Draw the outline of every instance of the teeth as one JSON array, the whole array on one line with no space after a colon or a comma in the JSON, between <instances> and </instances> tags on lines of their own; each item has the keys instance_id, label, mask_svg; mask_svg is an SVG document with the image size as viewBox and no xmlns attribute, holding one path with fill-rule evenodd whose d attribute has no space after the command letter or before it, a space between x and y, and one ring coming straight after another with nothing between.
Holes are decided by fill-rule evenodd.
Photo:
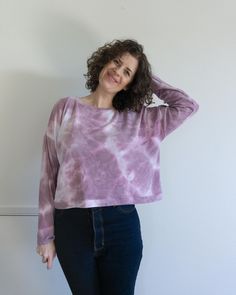
<instances>
[{"instance_id":1,"label":"teeth","mask_svg":"<svg viewBox=\"0 0 236 295\"><path fill-rule=\"evenodd\" d=\"M109 74L112 80L116 83L118 82L113 78L113 76L111 74Z\"/></svg>"}]
</instances>

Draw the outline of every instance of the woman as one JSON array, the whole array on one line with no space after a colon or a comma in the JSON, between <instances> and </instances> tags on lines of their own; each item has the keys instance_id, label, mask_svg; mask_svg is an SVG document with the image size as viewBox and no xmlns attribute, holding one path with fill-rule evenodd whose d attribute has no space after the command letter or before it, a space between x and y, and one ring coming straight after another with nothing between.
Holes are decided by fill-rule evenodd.
<instances>
[{"instance_id":1,"label":"woman","mask_svg":"<svg viewBox=\"0 0 236 295\"><path fill-rule=\"evenodd\" d=\"M143 245L140 222L135 204L152 202L162 199L159 164L159 147L162 140L198 110L198 104L183 91L168 84L152 74L150 65L143 51L143 47L134 40L115 40L99 48L87 61L88 69L86 87L92 92L86 97L68 97L60 99L53 107L44 139L39 198L39 210L37 244L37 251L49 268L51 268L53 259L57 256L72 293L82 295L129 295L134 294L135 283L142 256ZM144 106L152 104L153 92L167 104L151 107Z\"/></svg>"}]
</instances>

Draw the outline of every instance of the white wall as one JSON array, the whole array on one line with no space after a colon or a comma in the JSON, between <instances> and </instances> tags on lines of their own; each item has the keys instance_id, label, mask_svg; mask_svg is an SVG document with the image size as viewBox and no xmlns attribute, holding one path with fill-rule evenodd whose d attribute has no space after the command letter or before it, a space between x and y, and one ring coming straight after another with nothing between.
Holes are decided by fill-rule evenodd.
<instances>
[{"instance_id":1,"label":"white wall","mask_svg":"<svg viewBox=\"0 0 236 295\"><path fill-rule=\"evenodd\" d=\"M0 70L1 85L0 90L0 132L1 136L0 155L0 213L22 210L32 213L37 205L42 138L52 105L60 98L69 95L82 95L86 93L83 75L86 71L86 59L99 46L116 38L135 38L142 44L156 74L169 83L183 89L198 101L200 108L197 114L163 141L161 154L162 180L165 197L159 202L137 206L140 215L144 245L144 254L137 280L136 295L198 295L230 295L235 294L236 282L236 216L235 212L236 200L235 175L236 157L235 120L236 35L235 2L231 0L220 1L206 0L195 1L191 0L168 1L148 0L141 2L136 0L64 1L9 0L0 2L1 41ZM71 294L56 258L52 271L48 271L35 251L37 220L36 216L0 216L1 249L0 254L0 281L1 295Z\"/></svg>"}]
</instances>

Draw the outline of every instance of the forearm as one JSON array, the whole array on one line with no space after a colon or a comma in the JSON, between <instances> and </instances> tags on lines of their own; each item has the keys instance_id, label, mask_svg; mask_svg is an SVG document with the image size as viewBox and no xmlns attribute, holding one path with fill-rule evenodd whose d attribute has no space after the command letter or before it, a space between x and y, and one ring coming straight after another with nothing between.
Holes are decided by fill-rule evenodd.
<instances>
[{"instance_id":1,"label":"forearm","mask_svg":"<svg viewBox=\"0 0 236 295\"><path fill-rule=\"evenodd\" d=\"M39 209L38 224L37 243L38 245L47 243L54 239L54 202L59 164L57 160L55 148L53 141L45 135L44 139L43 150L43 155L42 162L40 183L39 188Z\"/></svg>"},{"instance_id":2,"label":"forearm","mask_svg":"<svg viewBox=\"0 0 236 295\"><path fill-rule=\"evenodd\" d=\"M156 95L162 100L166 103L167 103L169 107L178 109L179 110L185 113L187 112L189 113L193 113L197 111L199 107L198 103L186 93L182 90L171 85L160 79L157 75L153 75L152 78L152 88L155 95Z\"/></svg>"}]
</instances>

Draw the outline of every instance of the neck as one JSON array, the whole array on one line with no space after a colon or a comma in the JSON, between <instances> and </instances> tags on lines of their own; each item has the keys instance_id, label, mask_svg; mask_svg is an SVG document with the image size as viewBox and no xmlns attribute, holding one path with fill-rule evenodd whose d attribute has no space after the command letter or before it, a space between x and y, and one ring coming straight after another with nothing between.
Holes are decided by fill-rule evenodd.
<instances>
[{"instance_id":1,"label":"neck","mask_svg":"<svg viewBox=\"0 0 236 295\"><path fill-rule=\"evenodd\" d=\"M104 92L103 90L98 87L94 92L90 93L90 96L89 94L88 98L93 105L99 108L99 107L104 108L112 108L112 102L114 95L113 93Z\"/></svg>"}]
</instances>

